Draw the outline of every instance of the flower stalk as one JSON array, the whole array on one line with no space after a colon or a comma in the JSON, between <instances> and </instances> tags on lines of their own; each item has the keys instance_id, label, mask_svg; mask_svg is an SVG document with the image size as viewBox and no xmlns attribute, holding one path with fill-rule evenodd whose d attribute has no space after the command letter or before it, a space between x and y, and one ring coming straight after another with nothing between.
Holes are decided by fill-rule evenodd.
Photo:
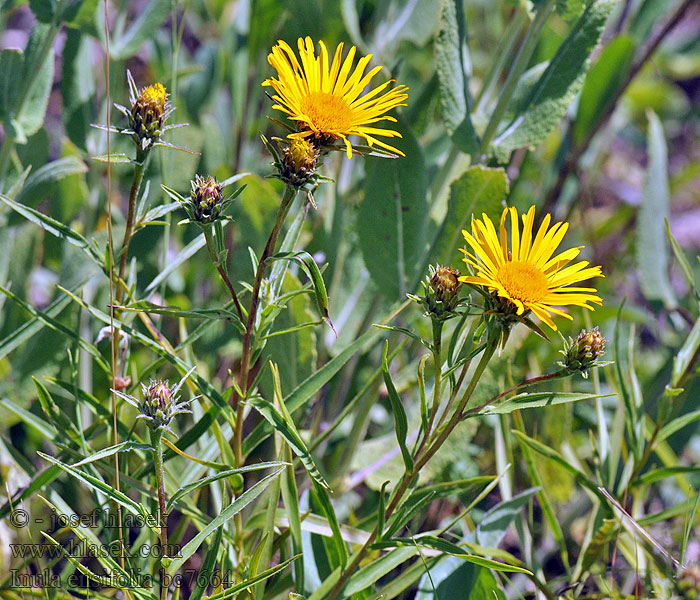
<instances>
[{"instance_id":1,"label":"flower stalk","mask_svg":"<svg viewBox=\"0 0 700 600\"><path fill-rule=\"evenodd\" d=\"M234 434L234 456L237 466L242 466L243 462L242 449L244 402L248 392L248 382L251 366L250 361L252 353L252 344L256 318L259 305L261 285L266 271L268 258L273 255L281 229L291 206L296 196L296 189L292 186L287 186L277 214L276 221L256 268L256 275L251 296L251 302L245 331L242 342L242 354L239 378L240 389L242 394L236 402L236 418Z\"/></svg>"},{"instance_id":2,"label":"flower stalk","mask_svg":"<svg viewBox=\"0 0 700 600\"><path fill-rule=\"evenodd\" d=\"M224 263L217 254L215 241L210 226L203 226L203 231L205 238L208 251L213 264L214 264L221 278L228 290L232 298L241 322L245 322L244 314L242 308L235 290L225 267Z\"/></svg>"},{"instance_id":3,"label":"flower stalk","mask_svg":"<svg viewBox=\"0 0 700 600\"><path fill-rule=\"evenodd\" d=\"M168 517L165 493L164 470L162 443L163 430L159 428L157 429L150 429L150 435L151 445L153 450L154 464L158 494L159 514L159 534L161 549L161 553L163 558L167 557L168 549ZM166 600L167 596L167 585L165 585L165 571L162 565L160 569L161 585L160 596L161 600Z\"/></svg>"}]
</instances>

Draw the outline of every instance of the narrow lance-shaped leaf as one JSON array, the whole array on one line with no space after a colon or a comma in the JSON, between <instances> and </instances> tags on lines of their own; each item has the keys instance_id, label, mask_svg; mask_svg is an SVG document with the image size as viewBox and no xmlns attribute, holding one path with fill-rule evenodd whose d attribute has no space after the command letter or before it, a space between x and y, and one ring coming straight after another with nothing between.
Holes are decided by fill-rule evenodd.
<instances>
[{"instance_id":1,"label":"narrow lance-shaped leaf","mask_svg":"<svg viewBox=\"0 0 700 600\"><path fill-rule=\"evenodd\" d=\"M414 468L414 462L406 443L408 430L407 419L403 405L392 381L388 368L387 358L388 348L388 339L385 343L382 360L382 367L384 380L388 393L394 416L396 435L407 473L412 473Z\"/></svg>"},{"instance_id":2,"label":"narrow lance-shaped leaf","mask_svg":"<svg viewBox=\"0 0 700 600\"><path fill-rule=\"evenodd\" d=\"M176 573L179 568L192 556L207 537L214 531L240 511L261 494L269 486L273 479L281 473L282 469L279 469L266 476L251 487L237 498L211 521L186 544L180 550L179 555L175 558L162 560L163 565L169 574Z\"/></svg>"}]
</instances>

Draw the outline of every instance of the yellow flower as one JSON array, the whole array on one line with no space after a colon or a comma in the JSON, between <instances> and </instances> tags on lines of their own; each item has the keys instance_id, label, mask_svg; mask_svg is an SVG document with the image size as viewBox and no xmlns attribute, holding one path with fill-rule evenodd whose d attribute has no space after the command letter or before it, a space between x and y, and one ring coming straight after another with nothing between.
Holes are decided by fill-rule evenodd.
<instances>
[{"instance_id":1,"label":"yellow flower","mask_svg":"<svg viewBox=\"0 0 700 600\"><path fill-rule=\"evenodd\" d=\"M297 40L301 64L290 46L285 41L279 41L268 56L268 61L277 72L278 78L267 79L262 85L273 87L276 93L273 98L276 102L273 108L286 113L291 121L295 121L299 132L290 134L290 138L303 138L313 136L323 143L342 138L345 144L348 158L352 157L352 146L347 136L356 135L364 137L370 147L376 145L403 156L401 151L379 140L374 136L401 137L398 131L371 126L381 121L397 122L387 112L398 106L405 106L404 102L408 97L406 85L399 85L382 94L393 80L388 81L363 94L364 90L382 67L377 66L364 73L373 55L362 57L351 75L356 48L352 47L343 61L342 58L343 43L339 44L331 63L326 45L320 41L320 56L316 56L315 46L310 37Z\"/></svg>"},{"instance_id":2,"label":"yellow flower","mask_svg":"<svg viewBox=\"0 0 700 600\"><path fill-rule=\"evenodd\" d=\"M505 208L501 218L499 235L488 215L483 214L483 220L472 219L472 233L463 230L463 234L473 253L463 249L465 256L464 261L476 269L476 276L460 277L463 282L482 286L513 304L518 316L530 310L554 330L558 329L552 320L551 313L572 319L572 317L558 307L569 306L579 306L593 310L589 303L602 304L601 298L595 295L596 289L584 287L567 287L574 283L603 275L599 266L589 268L587 260L568 265L580 252L583 246L571 248L552 257L568 229L568 223L557 223L549 229L551 217L547 214L533 240L535 207L522 216L523 230L520 235L518 213L516 208ZM510 250L506 228L506 217L509 213L511 222Z\"/></svg>"}]
</instances>

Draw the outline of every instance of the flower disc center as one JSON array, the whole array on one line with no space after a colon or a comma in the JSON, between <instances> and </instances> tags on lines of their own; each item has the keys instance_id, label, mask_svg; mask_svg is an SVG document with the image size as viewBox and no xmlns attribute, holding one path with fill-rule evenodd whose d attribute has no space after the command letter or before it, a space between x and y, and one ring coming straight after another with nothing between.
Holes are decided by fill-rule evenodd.
<instances>
[{"instance_id":1,"label":"flower disc center","mask_svg":"<svg viewBox=\"0 0 700 600\"><path fill-rule=\"evenodd\" d=\"M511 261L503 264L498 270L497 275L497 279L505 289L511 297L525 303L542 302L546 296L549 288L549 284L546 275L540 270L531 264L518 261Z\"/></svg>"},{"instance_id":2,"label":"flower disc center","mask_svg":"<svg viewBox=\"0 0 700 600\"><path fill-rule=\"evenodd\" d=\"M340 96L325 92L315 91L302 98L300 104L303 113L310 118L310 124L312 128L323 134L337 135L337 132L346 131L351 125L351 115L352 111L346 100Z\"/></svg>"}]
</instances>

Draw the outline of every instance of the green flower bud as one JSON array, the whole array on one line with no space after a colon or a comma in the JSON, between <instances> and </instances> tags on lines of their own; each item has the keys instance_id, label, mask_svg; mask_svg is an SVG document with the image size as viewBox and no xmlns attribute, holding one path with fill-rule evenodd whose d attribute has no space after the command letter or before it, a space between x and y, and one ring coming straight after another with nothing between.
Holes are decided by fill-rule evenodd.
<instances>
[{"instance_id":1,"label":"green flower bud","mask_svg":"<svg viewBox=\"0 0 700 600\"><path fill-rule=\"evenodd\" d=\"M214 177L208 176L206 179L198 175L191 183L191 191L190 196L192 220L202 223L211 223L219 218L223 205L223 194L222 187Z\"/></svg>"},{"instance_id":2,"label":"green flower bud","mask_svg":"<svg viewBox=\"0 0 700 600\"><path fill-rule=\"evenodd\" d=\"M589 331L581 330L576 339L569 338L569 342L565 344L565 348L559 352L565 357L564 361L557 363L571 373L577 372L581 372L584 377L587 377L587 370L593 367L602 366L610 363L601 363L597 361L604 353L605 347L607 340L602 336L597 327Z\"/></svg>"},{"instance_id":3,"label":"green flower bud","mask_svg":"<svg viewBox=\"0 0 700 600\"><path fill-rule=\"evenodd\" d=\"M313 179L316 174L316 169L319 156L319 150L309 141L305 138L293 138L289 142L282 150L282 161L280 167L280 178L286 183L297 187L301 187Z\"/></svg>"},{"instance_id":4,"label":"green flower bud","mask_svg":"<svg viewBox=\"0 0 700 600\"><path fill-rule=\"evenodd\" d=\"M168 95L164 86L160 82L143 89L131 106L132 129L140 141L154 142L159 140L163 130L165 119L169 111L167 99Z\"/></svg>"},{"instance_id":5,"label":"green flower bud","mask_svg":"<svg viewBox=\"0 0 700 600\"><path fill-rule=\"evenodd\" d=\"M438 321L444 321L458 315L456 309L461 305L460 292L463 284L459 280L460 272L450 266L432 265L429 268L429 274L422 283L425 293L422 297L408 295L413 299L421 304L425 309L425 314Z\"/></svg>"},{"instance_id":6,"label":"green flower bud","mask_svg":"<svg viewBox=\"0 0 700 600\"><path fill-rule=\"evenodd\" d=\"M700 569L697 565L692 565L681 570L676 581L677 590L680 596L685 600L694 600L700 598Z\"/></svg>"}]
</instances>

